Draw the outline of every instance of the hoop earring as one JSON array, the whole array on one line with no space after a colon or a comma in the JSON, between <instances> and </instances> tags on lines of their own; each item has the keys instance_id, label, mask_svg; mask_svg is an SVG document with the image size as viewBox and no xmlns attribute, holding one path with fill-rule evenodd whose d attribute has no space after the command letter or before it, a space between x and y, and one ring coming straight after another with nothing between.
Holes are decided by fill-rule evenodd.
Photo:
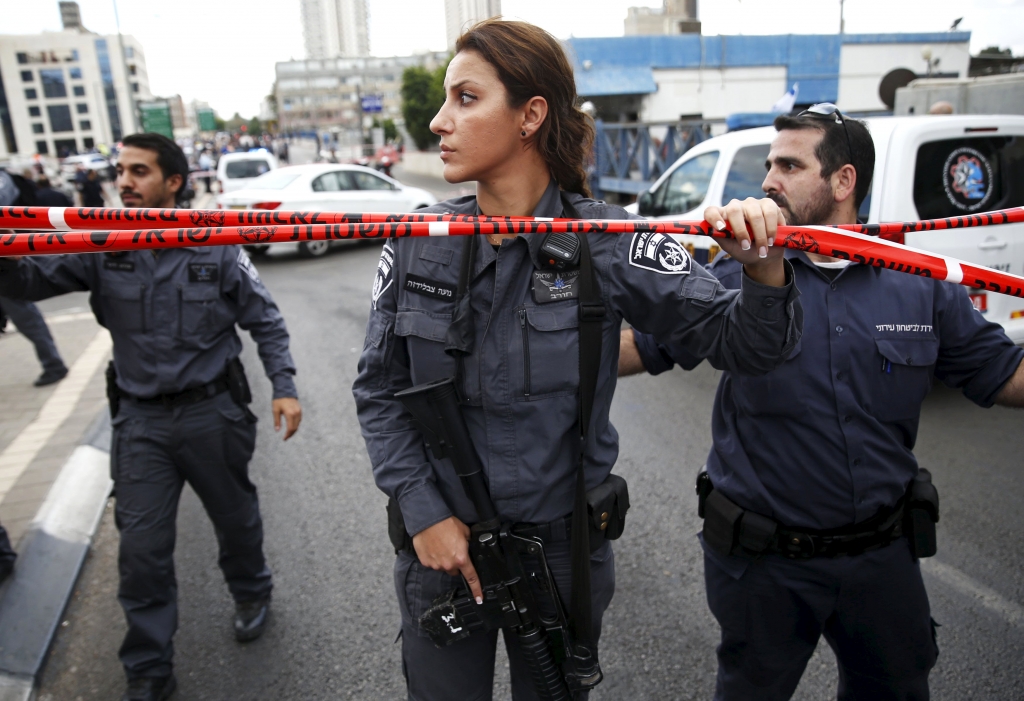
<instances>
[{"instance_id":1,"label":"hoop earring","mask_svg":"<svg viewBox=\"0 0 1024 701\"><path fill-rule=\"evenodd\" d=\"M527 133L524 129L522 132L521 130L521 136L525 137L526 135L527 137Z\"/></svg>"}]
</instances>

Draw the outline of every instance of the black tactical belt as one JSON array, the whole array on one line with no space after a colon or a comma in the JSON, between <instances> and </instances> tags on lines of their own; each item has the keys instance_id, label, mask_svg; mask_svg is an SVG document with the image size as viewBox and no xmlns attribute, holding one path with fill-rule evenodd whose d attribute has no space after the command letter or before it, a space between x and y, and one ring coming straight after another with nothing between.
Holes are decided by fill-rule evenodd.
<instances>
[{"instance_id":1,"label":"black tactical belt","mask_svg":"<svg viewBox=\"0 0 1024 701\"><path fill-rule=\"evenodd\" d=\"M228 391L229 387L228 382L225 376L221 376L209 383L175 393L164 394L146 398L135 396L120 390L121 396L142 405L159 405L169 409L187 405L195 404Z\"/></svg>"},{"instance_id":2,"label":"black tactical belt","mask_svg":"<svg viewBox=\"0 0 1024 701\"><path fill-rule=\"evenodd\" d=\"M792 559L807 559L815 557L834 557L846 555L855 555L885 547L902 536L902 520L903 510L902 505L889 518L894 521L892 526L881 531L873 531L830 535L826 532L820 533L811 533L791 530L780 527L767 550Z\"/></svg>"}]
</instances>

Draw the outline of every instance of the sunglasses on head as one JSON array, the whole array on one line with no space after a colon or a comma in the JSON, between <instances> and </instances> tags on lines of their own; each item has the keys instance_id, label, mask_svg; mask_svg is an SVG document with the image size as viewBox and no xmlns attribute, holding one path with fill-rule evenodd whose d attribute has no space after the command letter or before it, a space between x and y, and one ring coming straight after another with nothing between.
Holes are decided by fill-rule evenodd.
<instances>
[{"instance_id":1,"label":"sunglasses on head","mask_svg":"<svg viewBox=\"0 0 1024 701\"><path fill-rule=\"evenodd\" d=\"M836 122L842 125L848 146L848 151L851 165L853 160L852 145L845 119L838 107L832 103L818 103L810 107L798 114L798 117L823 118L828 119L834 115Z\"/></svg>"}]
</instances>

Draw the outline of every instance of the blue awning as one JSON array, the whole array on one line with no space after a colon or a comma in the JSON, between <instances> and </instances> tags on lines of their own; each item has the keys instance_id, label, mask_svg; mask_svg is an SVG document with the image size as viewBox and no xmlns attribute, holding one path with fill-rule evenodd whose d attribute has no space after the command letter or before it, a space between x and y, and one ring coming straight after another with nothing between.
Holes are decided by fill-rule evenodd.
<instances>
[{"instance_id":1,"label":"blue awning","mask_svg":"<svg viewBox=\"0 0 1024 701\"><path fill-rule=\"evenodd\" d=\"M596 67L586 71L577 65L575 73L578 94L583 97L589 97L613 95L624 95L649 94L657 91L657 86L650 67Z\"/></svg>"}]
</instances>

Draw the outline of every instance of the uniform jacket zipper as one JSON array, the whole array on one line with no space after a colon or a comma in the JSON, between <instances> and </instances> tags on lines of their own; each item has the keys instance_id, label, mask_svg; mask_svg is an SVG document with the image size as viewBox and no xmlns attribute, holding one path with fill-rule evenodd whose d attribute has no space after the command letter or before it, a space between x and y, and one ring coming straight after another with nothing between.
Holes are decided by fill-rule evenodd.
<instances>
[{"instance_id":1,"label":"uniform jacket zipper","mask_svg":"<svg viewBox=\"0 0 1024 701\"><path fill-rule=\"evenodd\" d=\"M527 314L525 309L519 309L519 316L522 334L524 358L524 396L529 397L531 392L530 353L529 334L527 320Z\"/></svg>"}]
</instances>

